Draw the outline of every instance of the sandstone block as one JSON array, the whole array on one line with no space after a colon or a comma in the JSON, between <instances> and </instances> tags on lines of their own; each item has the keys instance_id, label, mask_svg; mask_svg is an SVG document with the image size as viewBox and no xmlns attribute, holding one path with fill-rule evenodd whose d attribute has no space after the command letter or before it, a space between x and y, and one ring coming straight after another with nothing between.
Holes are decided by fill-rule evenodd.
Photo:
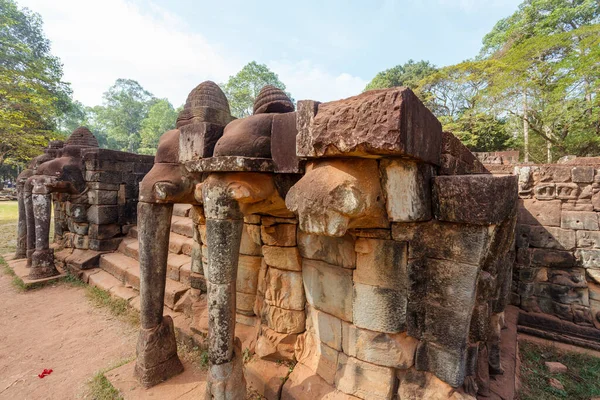
<instances>
[{"instance_id":1,"label":"sandstone block","mask_svg":"<svg viewBox=\"0 0 600 400\"><path fill-rule=\"evenodd\" d=\"M95 190L88 190L88 200L90 204L97 205L117 205L117 191Z\"/></svg>"},{"instance_id":2,"label":"sandstone block","mask_svg":"<svg viewBox=\"0 0 600 400\"><path fill-rule=\"evenodd\" d=\"M380 162L380 168L382 173L383 187L386 197L386 207L389 219L395 222L402 222L425 221L432 218L431 209L431 185L432 169L429 164L419 163L401 159L385 159Z\"/></svg>"},{"instance_id":3,"label":"sandstone block","mask_svg":"<svg viewBox=\"0 0 600 400\"><path fill-rule=\"evenodd\" d=\"M347 357L344 353L340 353L338 361L338 367L335 379L335 385L341 391L353 395L362 399L390 399L394 390L395 378L394 370L391 368L379 366L361 361L352 357Z\"/></svg>"},{"instance_id":4,"label":"sandstone block","mask_svg":"<svg viewBox=\"0 0 600 400\"><path fill-rule=\"evenodd\" d=\"M238 268L236 284L236 291L253 295L257 293L257 289L259 273L261 267L262 257L242 255L240 255L238 261Z\"/></svg>"},{"instance_id":5,"label":"sandstone block","mask_svg":"<svg viewBox=\"0 0 600 400\"><path fill-rule=\"evenodd\" d=\"M529 225L560 226L561 220L561 203L559 200L547 201L542 201L531 199L527 199L525 200L519 200L519 208L518 219L519 223Z\"/></svg>"},{"instance_id":6,"label":"sandstone block","mask_svg":"<svg viewBox=\"0 0 600 400\"><path fill-rule=\"evenodd\" d=\"M309 332L299 335L295 348L295 356L299 363L304 365L324 379L329 384L333 384L334 382L338 365L338 358L341 353L336 350L331 348L318 340Z\"/></svg>"},{"instance_id":7,"label":"sandstone block","mask_svg":"<svg viewBox=\"0 0 600 400\"><path fill-rule=\"evenodd\" d=\"M302 275L300 272L287 271L279 270L275 268L269 268L266 274L266 284L265 299L269 304L285 309L302 311L305 307L305 299Z\"/></svg>"},{"instance_id":8,"label":"sandstone block","mask_svg":"<svg viewBox=\"0 0 600 400\"><path fill-rule=\"evenodd\" d=\"M576 259L572 252L558 250L536 249L530 249L531 265L554 268L568 268L576 265Z\"/></svg>"},{"instance_id":9,"label":"sandstone block","mask_svg":"<svg viewBox=\"0 0 600 400\"><path fill-rule=\"evenodd\" d=\"M241 292L236 292L236 311L241 314L249 316L254 315L254 307L256 300L256 294L248 294ZM199 289L202 290L202 288Z\"/></svg>"},{"instance_id":10,"label":"sandstone block","mask_svg":"<svg viewBox=\"0 0 600 400\"><path fill-rule=\"evenodd\" d=\"M561 373L565 373L569 370L568 369L565 365L559 362L552 362L548 361L544 363L549 373L554 374Z\"/></svg>"},{"instance_id":11,"label":"sandstone block","mask_svg":"<svg viewBox=\"0 0 600 400\"><path fill-rule=\"evenodd\" d=\"M264 297L267 282L266 278L268 267L265 262L263 257L261 261L261 266L259 270L258 278L257 283L257 294L262 296Z\"/></svg>"},{"instance_id":12,"label":"sandstone block","mask_svg":"<svg viewBox=\"0 0 600 400\"><path fill-rule=\"evenodd\" d=\"M179 161L182 162L195 160L208 157L212 157L215 145L218 140L223 134L223 125L204 122L195 122L180 127L179 144Z\"/></svg>"},{"instance_id":13,"label":"sandstone block","mask_svg":"<svg viewBox=\"0 0 600 400\"><path fill-rule=\"evenodd\" d=\"M479 272L477 267L470 265L434 259L427 259L426 264L427 300L438 304L442 307L454 310L471 310L475 301L475 294L477 279Z\"/></svg>"},{"instance_id":14,"label":"sandstone block","mask_svg":"<svg viewBox=\"0 0 600 400\"><path fill-rule=\"evenodd\" d=\"M563 211L561 217L561 228L583 230L596 231L600 230L598 222L598 215L594 212L585 212L567 211Z\"/></svg>"},{"instance_id":15,"label":"sandstone block","mask_svg":"<svg viewBox=\"0 0 600 400\"><path fill-rule=\"evenodd\" d=\"M303 157L314 157L342 155L349 156L382 155L402 155L439 165L442 135L441 125L435 117L420 101L409 88L396 88L392 89L365 92L360 95L337 101L319 104L311 101L298 101L298 115L297 120L298 132L296 144L297 155Z\"/></svg>"},{"instance_id":16,"label":"sandstone block","mask_svg":"<svg viewBox=\"0 0 600 400\"><path fill-rule=\"evenodd\" d=\"M579 183L592 183L594 180L594 175L595 171L593 166L576 166L571 171L571 178L572 182Z\"/></svg>"},{"instance_id":17,"label":"sandstone block","mask_svg":"<svg viewBox=\"0 0 600 400\"><path fill-rule=\"evenodd\" d=\"M89 223L94 224L108 224L117 223L119 216L119 211L118 206L110 205L93 205L88 208L87 212L87 216Z\"/></svg>"},{"instance_id":18,"label":"sandstone block","mask_svg":"<svg viewBox=\"0 0 600 400\"><path fill-rule=\"evenodd\" d=\"M299 362L289 376L282 389L281 400L312 400L316 399L327 400L354 400L357 398L337 390L309 368Z\"/></svg>"},{"instance_id":19,"label":"sandstone block","mask_svg":"<svg viewBox=\"0 0 600 400\"><path fill-rule=\"evenodd\" d=\"M355 243L351 236L347 235L340 238L318 235L309 234L299 231L298 234L298 246L301 256L305 258L323 261L329 264L341 266L345 268L355 268L356 264Z\"/></svg>"},{"instance_id":20,"label":"sandstone block","mask_svg":"<svg viewBox=\"0 0 600 400\"><path fill-rule=\"evenodd\" d=\"M356 326L363 328L380 332L396 333L406 329L407 294L406 289L399 290L355 283L352 309L353 311L353 321Z\"/></svg>"},{"instance_id":21,"label":"sandstone block","mask_svg":"<svg viewBox=\"0 0 600 400\"><path fill-rule=\"evenodd\" d=\"M268 327L280 333L286 333L290 334L303 332L305 329L306 316L304 311L287 310L271 305L264 301L262 309L263 320L264 320ZM251 309L254 304L253 302Z\"/></svg>"},{"instance_id":22,"label":"sandstone block","mask_svg":"<svg viewBox=\"0 0 600 400\"><path fill-rule=\"evenodd\" d=\"M251 361L244 366L244 375L249 388L256 391L268 400L278 400L280 396L281 390L289 371L289 368L283 364L279 363L271 362L259 359L251 360Z\"/></svg>"},{"instance_id":23,"label":"sandstone block","mask_svg":"<svg viewBox=\"0 0 600 400\"><path fill-rule=\"evenodd\" d=\"M285 247L289 247L296 246L296 225L292 224L276 224L278 225L267 226L261 226L260 229L262 241L267 245L274 246Z\"/></svg>"},{"instance_id":24,"label":"sandstone block","mask_svg":"<svg viewBox=\"0 0 600 400\"><path fill-rule=\"evenodd\" d=\"M255 352L258 357L271 360L293 360L294 356L295 346L298 335L296 334L285 334L279 333L265 326L262 326L256 344Z\"/></svg>"},{"instance_id":25,"label":"sandstone block","mask_svg":"<svg viewBox=\"0 0 600 400\"><path fill-rule=\"evenodd\" d=\"M286 247L264 246L262 248L264 259L267 265L273 267L284 270L295 271L300 271L302 270L300 254L297 247Z\"/></svg>"},{"instance_id":26,"label":"sandstone block","mask_svg":"<svg viewBox=\"0 0 600 400\"><path fill-rule=\"evenodd\" d=\"M575 252L575 256L580 264L585 268L600 269L600 250L577 249Z\"/></svg>"},{"instance_id":27,"label":"sandstone block","mask_svg":"<svg viewBox=\"0 0 600 400\"><path fill-rule=\"evenodd\" d=\"M513 176L497 176L481 174L481 175L441 176L433 177L433 197L434 213L437 219L445 221L487 225L498 223L508 218L515 208L517 200L517 178Z\"/></svg>"},{"instance_id":28,"label":"sandstone block","mask_svg":"<svg viewBox=\"0 0 600 400\"><path fill-rule=\"evenodd\" d=\"M465 375L465 353L464 349L458 352L449 350L443 346L428 342L420 342L417 348L415 364L417 370L426 371L430 371L443 381L454 387L462 385Z\"/></svg>"},{"instance_id":29,"label":"sandstone block","mask_svg":"<svg viewBox=\"0 0 600 400\"><path fill-rule=\"evenodd\" d=\"M342 321L339 319L331 315L311 307L307 307L307 316L306 329L313 334L315 338L332 348L338 351L342 351Z\"/></svg>"},{"instance_id":30,"label":"sandstone block","mask_svg":"<svg viewBox=\"0 0 600 400\"><path fill-rule=\"evenodd\" d=\"M101 225L93 224L89 228L89 234L90 238L95 239L108 239L112 238L121 234L121 226L117 224L105 224Z\"/></svg>"},{"instance_id":31,"label":"sandstone block","mask_svg":"<svg viewBox=\"0 0 600 400\"><path fill-rule=\"evenodd\" d=\"M382 240L361 238L356 241L355 248L357 254L356 269L354 273L354 282L391 289L401 290L406 288L407 282L407 243L390 240Z\"/></svg>"},{"instance_id":32,"label":"sandstone block","mask_svg":"<svg viewBox=\"0 0 600 400\"><path fill-rule=\"evenodd\" d=\"M242 236L240 244L240 254L252 256L259 256L262 254L262 250L261 235L260 226L248 224L244 224L244 228L242 232Z\"/></svg>"},{"instance_id":33,"label":"sandstone block","mask_svg":"<svg viewBox=\"0 0 600 400\"><path fill-rule=\"evenodd\" d=\"M407 333L393 334L381 333L359 328L352 324L343 322L342 327L342 346L345 354L373 364L401 369L406 369L413 366L415 353L418 342L418 340L407 335Z\"/></svg>"},{"instance_id":34,"label":"sandstone block","mask_svg":"<svg viewBox=\"0 0 600 400\"><path fill-rule=\"evenodd\" d=\"M539 200L550 200L556 198L556 184L552 183L545 183L534 186L534 193L535 197Z\"/></svg>"},{"instance_id":35,"label":"sandstone block","mask_svg":"<svg viewBox=\"0 0 600 400\"><path fill-rule=\"evenodd\" d=\"M557 183L556 186L557 194L557 198L563 200L575 200L579 197L580 190L579 186L575 183Z\"/></svg>"},{"instance_id":36,"label":"sandstone block","mask_svg":"<svg viewBox=\"0 0 600 400\"><path fill-rule=\"evenodd\" d=\"M600 248L600 231L585 231L579 230L576 231L577 239L577 247L583 247Z\"/></svg>"},{"instance_id":37,"label":"sandstone block","mask_svg":"<svg viewBox=\"0 0 600 400\"><path fill-rule=\"evenodd\" d=\"M405 371L398 371L397 375L399 382L397 394L399 399L414 400L426 399L429 400L467 400L473 398L465 396L458 392L451 386L441 380L431 373L424 371L417 371L413 368Z\"/></svg>"},{"instance_id":38,"label":"sandstone block","mask_svg":"<svg viewBox=\"0 0 600 400\"><path fill-rule=\"evenodd\" d=\"M555 227L533 226L529 227L528 237L529 245L533 247L548 248L563 250L573 250L576 246L577 236L575 231Z\"/></svg>"},{"instance_id":39,"label":"sandstone block","mask_svg":"<svg viewBox=\"0 0 600 400\"><path fill-rule=\"evenodd\" d=\"M352 295L353 291L352 270L345 269L327 264L323 262L304 259L302 271L305 292L308 303L312 306L320 310L333 315L346 321L352 321Z\"/></svg>"}]
</instances>

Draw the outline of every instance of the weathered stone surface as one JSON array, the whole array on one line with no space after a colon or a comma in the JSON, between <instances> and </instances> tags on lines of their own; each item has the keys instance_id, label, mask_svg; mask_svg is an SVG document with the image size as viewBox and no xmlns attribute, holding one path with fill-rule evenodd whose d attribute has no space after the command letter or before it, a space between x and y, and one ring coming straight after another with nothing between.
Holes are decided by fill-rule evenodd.
<instances>
[{"instance_id":1,"label":"weathered stone surface","mask_svg":"<svg viewBox=\"0 0 600 400\"><path fill-rule=\"evenodd\" d=\"M585 212L567 211L563 211L561 218L561 228L582 230L597 231L600 229L598 222L598 215L594 212Z\"/></svg>"},{"instance_id":2,"label":"weathered stone surface","mask_svg":"<svg viewBox=\"0 0 600 400\"><path fill-rule=\"evenodd\" d=\"M575 256L580 264L583 268L600 269L600 250L577 249L575 252Z\"/></svg>"},{"instance_id":3,"label":"weathered stone surface","mask_svg":"<svg viewBox=\"0 0 600 400\"><path fill-rule=\"evenodd\" d=\"M464 264L428 258L426 264L427 299L439 305L443 308L447 308L451 310L459 310L463 311L472 309L475 299L475 294L477 279L479 273L479 269L472 265Z\"/></svg>"},{"instance_id":4,"label":"weathered stone surface","mask_svg":"<svg viewBox=\"0 0 600 400\"><path fill-rule=\"evenodd\" d=\"M292 224L276 224L278 225L266 226L260 226L260 232L263 243L270 246L289 247L296 246L296 225Z\"/></svg>"},{"instance_id":5,"label":"weathered stone surface","mask_svg":"<svg viewBox=\"0 0 600 400\"><path fill-rule=\"evenodd\" d=\"M304 259L302 267L302 272L305 292L308 303L312 306L320 310L333 315L346 321L352 321L353 284L352 279L352 270L342 268L330 265L323 262Z\"/></svg>"},{"instance_id":6,"label":"weathered stone surface","mask_svg":"<svg viewBox=\"0 0 600 400\"><path fill-rule=\"evenodd\" d=\"M289 191L286 197L286 205L288 209L298 215L300 230L309 233L339 237L343 236L349 228L387 228L389 224L385 210L385 204L379 179L373 179L379 172L377 161L368 159L358 159L350 163L340 159L314 161L307 165L305 174Z\"/></svg>"},{"instance_id":7,"label":"weathered stone surface","mask_svg":"<svg viewBox=\"0 0 600 400\"><path fill-rule=\"evenodd\" d=\"M242 234L240 245L240 254L252 256L260 256L262 253L261 231L259 226L256 225L244 224L244 228Z\"/></svg>"},{"instance_id":8,"label":"weathered stone surface","mask_svg":"<svg viewBox=\"0 0 600 400\"><path fill-rule=\"evenodd\" d=\"M418 340L407 335L406 332L398 334L390 334L377 332L359 328L352 324L343 322L342 327L343 349L345 354L373 364L401 369L406 369L413 366L416 349Z\"/></svg>"},{"instance_id":9,"label":"weathered stone surface","mask_svg":"<svg viewBox=\"0 0 600 400\"><path fill-rule=\"evenodd\" d=\"M92 224L108 224L117 223L119 215L117 206L109 205L93 205L88 208L87 215L88 221Z\"/></svg>"},{"instance_id":10,"label":"weathered stone surface","mask_svg":"<svg viewBox=\"0 0 600 400\"><path fill-rule=\"evenodd\" d=\"M318 310L312 307L307 307L307 315L306 330L314 335L316 339L322 342L328 346L338 351L342 351L342 320L324 312Z\"/></svg>"},{"instance_id":11,"label":"weathered stone surface","mask_svg":"<svg viewBox=\"0 0 600 400\"><path fill-rule=\"evenodd\" d=\"M555 362L547 361L544 363L549 373L553 374L562 373L566 373L568 370L567 366L559 362Z\"/></svg>"},{"instance_id":12,"label":"weathered stone surface","mask_svg":"<svg viewBox=\"0 0 600 400\"><path fill-rule=\"evenodd\" d=\"M302 168L300 160L296 155L296 137L297 133L296 122L297 113L293 112L273 115L273 120L271 130L271 153L275 166L275 171L281 173L297 173L302 172Z\"/></svg>"},{"instance_id":13,"label":"weathered stone surface","mask_svg":"<svg viewBox=\"0 0 600 400\"><path fill-rule=\"evenodd\" d=\"M405 290L407 283L407 243L390 240L385 240L367 239L361 238L356 241L355 248L357 255L356 269L353 276L354 282L391 289L401 290Z\"/></svg>"},{"instance_id":14,"label":"weathered stone surface","mask_svg":"<svg viewBox=\"0 0 600 400\"><path fill-rule=\"evenodd\" d=\"M380 332L395 333L400 332L406 329L406 319L407 297L406 288L400 289L390 289L374 286L355 283L352 310L353 308L353 321L356 326L363 328Z\"/></svg>"},{"instance_id":15,"label":"weathered stone surface","mask_svg":"<svg viewBox=\"0 0 600 400\"><path fill-rule=\"evenodd\" d=\"M113 205L117 204L117 191L95 190L88 190L88 198L89 204L98 205Z\"/></svg>"},{"instance_id":16,"label":"weathered stone surface","mask_svg":"<svg viewBox=\"0 0 600 400\"><path fill-rule=\"evenodd\" d=\"M298 337L295 348L295 356L299 363L304 365L324 379L329 384L333 384L336 374L338 363L338 357L341 353L336 350L331 348L315 338L312 333L306 332Z\"/></svg>"},{"instance_id":17,"label":"weathered stone surface","mask_svg":"<svg viewBox=\"0 0 600 400\"><path fill-rule=\"evenodd\" d=\"M470 225L433 221L424 223L404 224L394 223L392 227L392 238L398 241L409 242L409 259L421 258L426 256L432 258L450 260L465 264L479 265L487 253L492 229L482 225Z\"/></svg>"},{"instance_id":18,"label":"weathered stone surface","mask_svg":"<svg viewBox=\"0 0 600 400\"><path fill-rule=\"evenodd\" d=\"M306 316L304 311L297 311L284 309L271 305L266 302L264 302L262 309L263 320L264 320L268 327L280 333L286 333L290 334L303 332L305 329Z\"/></svg>"},{"instance_id":19,"label":"weathered stone surface","mask_svg":"<svg viewBox=\"0 0 600 400\"><path fill-rule=\"evenodd\" d=\"M458 352L450 351L444 347L430 342L420 342L417 348L415 363L416 369L422 371L430 371L443 381L449 384L453 387L458 387L463 383L465 375L465 352L463 348Z\"/></svg>"},{"instance_id":20,"label":"weathered stone surface","mask_svg":"<svg viewBox=\"0 0 600 400\"><path fill-rule=\"evenodd\" d=\"M432 218L431 205L431 178L433 174L432 168L429 164L413 162L405 159L385 159L380 162L384 192L386 196L386 207L388 216L391 221L400 222L426 221Z\"/></svg>"},{"instance_id":21,"label":"weathered stone surface","mask_svg":"<svg viewBox=\"0 0 600 400\"><path fill-rule=\"evenodd\" d=\"M282 363L272 362L260 359L253 359L244 366L244 375L247 380L248 387L256 391L268 400L279 400L281 389L286 380L290 368Z\"/></svg>"},{"instance_id":22,"label":"weathered stone surface","mask_svg":"<svg viewBox=\"0 0 600 400\"><path fill-rule=\"evenodd\" d=\"M355 268L356 264L355 243L351 236L347 235L340 238L309 234L299 231L298 234L298 246L301 256L305 258L323 261L329 264L336 265L346 268Z\"/></svg>"},{"instance_id":23,"label":"weathered stone surface","mask_svg":"<svg viewBox=\"0 0 600 400\"><path fill-rule=\"evenodd\" d=\"M550 200L556 198L556 185L553 183L545 183L534 186L534 193L535 197L539 200Z\"/></svg>"},{"instance_id":24,"label":"weathered stone surface","mask_svg":"<svg viewBox=\"0 0 600 400\"><path fill-rule=\"evenodd\" d=\"M298 155L304 157L336 156L397 155L407 156L439 165L442 130L440 123L425 107L409 88L395 88L393 89L368 91L360 95L337 101L319 104L309 101L298 102L298 132L296 146Z\"/></svg>"},{"instance_id":25,"label":"weathered stone surface","mask_svg":"<svg viewBox=\"0 0 600 400\"><path fill-rule=\"evenodd\" d=\"M575 200L579 197L580 190L579 186L575 183L557 183L556 186L557 194L557 198L563 200Z\"/></svg>"},{"instance_id":26,"label":"weathered stone surface","mask_svg":"<svg viewBox=\"0 0 600 400\"><path fill-rule=\"evenodd\" d=\"M557 268L568 268L576 265L575 257L572 252L558 250L536 249L530 249L531 264L544 267Z\"/></svg>"},{"instance_id":27,"label":"weathered stone surface","mask_svg":"<svg viewBox=\"0 0 600 400\"><path fill-rule=\"evenodd\" d=\"M585 231L579 230L576 231L577 239L577 247L590 248L588 247L595 248L600 248L600 231Z\"/></svg>"},{"instance_id":28,"label":"weathered stone surface","mask_svg":"<svg viewBox=\"0 0 600 400\"><path fill-rule=\"evenodd\" d=\"M236 291L252 295L256 294L257 290L259 271L261 267L262 257L241 255L240 254L238 262L238 268L236 284Z\"/></svg>"},{"instance_id":29,"label":"weathered stone surface","mask_svg":"<svg viewBox=\"0 0 600 400\"><path fill-rule=\"evenodd\" d=\"M398 371L397 375L399 382L397 394L399 399L416 400L424 399L431 400L465 400L472 399L472 397L464 395L429 372L423 371L417 371L413 369L403 371Z\"/></svg>"},{"instance_id":30,"label":"weathered stone surface","mask_svg":"<svg viewBox=\"0 0 600 400\"><path fill-rule=\"evenodd\" d=\"M274 172L274 164L272 160L267 158L256 158L237 156L217 156L208 158L186 162L185 165L186 169L190 172Z\"/></svg>"},{"instance_id":31,"label":"weathered stone surface","mask_svg":"<svg viewBox=\"0 0 600 400\"><path fill-rule=\"evenodd\" d=\"M118 224L102 224L104 225L91 224L89 227L89 234L90 238L95 239L108 239L112 238L121 234L121 226Z\"/></svg>"},{"instance_id":32,"label":"weathered stone surface","mask_svg":"<svg viewBox=\"0 0 600 400\"><path fill-rule=\"evenodd\" d=\"M281 400L312 400L316 399L329 400L349 400L356 399L356 397L346 394L336 389L322 378L305 365L298 363L292 372L289 376L282 389Z\"/></svg>"},{"instance_id":33,"label":"weathered stone surface","mask_svg":"<svg viewBox=\"0 0 600 400\"><path fill-rule=\"evenodd\" d=\"M352 357L347 357L344 353L340 353L338 361L338 369L335 378L336 387L343 392L353 395L362 399L390 399L394 390L395 374L393 368L384 367L364 362Z\"/></svg>"},{"instance_id":34,"label":"weathered stone surface","mask_svg":"<svg viewBox=\"0 0 600 400\"><path fill-rule=\"evenodd\" d=\"M298 335L296 334L285 334L276 332L276 331L265 326L261 326L259 336L256 343L255 353L260 358L272 360L293 360L294 358L295 345Z\"/></svg>"},{"instance_id":35,"label":"weathered stone surface","mask_svg":"<svg viewBox=\"0 0 600 400\"><path fill-rule=\"evenodd\" d=\"M571 180L576 183L592 183L594 180L594 175L595 171L593 166L576 166L571 171L571 176L572 176Z\"/></svg>"},{"instance_id":36,"label":"weathered stone surface","mask_svg":"<svg viewBox=\"0 0 600 400\"><path fill-rule=\"evenodd\" d=\"M542 201L531 199L526 199L524 200L519 200L519 208L518 219L519 223L529 225L560 226L561 220L561 203L559 200L549 201Z\"/></svg>"},{"instance_id":37,"label":"weathered stone surface","mask_svg":"<svg viewBox=\"0 0 600 400\"><path fill-rule=\"evenodd\" d=\"M264 246L263 245L262 250L265 262L269 266L284 270L293 271L301 271L302 268L300 255L297 247L286 247Z\"/></svg>"},{"instance_id":38,"label":"weathered stone surface","mask_svg":"<svg viewBox=\"0 0 600 400\"><path fill-rule=\"evenodd\" d=\"M555 227L533 226L528 226L528 240L530 247L549 248L563 250L573 250L576 246L576 235L575 231Z\"/></svg>"},{"instance_id":39,"label":"weathered stone surface","mask_svg":"<svg viewBox=\"0 0 600 400\"><path fill-rule=\"evenodd\" d=\"M477 224L493 224L498 223L506 219L514 209L517 199L517 178L513 176L496 176L482 174L484 175L443 176L433 177L433 195L434 213L437 218L444 221Z\"/></svg>"},{"instance_id":40,"label":"weathered stone surface","mask_svg":"<svg viewBox=\"0 0 600 400\"><path fill-rule=\"evenodd\" d=\"M302 311L305 307L305 299L302 275L300 272L287 271L279 270L275 268L268 268L265 279L266 283L265 298L266 302L277 307L289 310L295 310Z\"/></svg>"}]
</instances>

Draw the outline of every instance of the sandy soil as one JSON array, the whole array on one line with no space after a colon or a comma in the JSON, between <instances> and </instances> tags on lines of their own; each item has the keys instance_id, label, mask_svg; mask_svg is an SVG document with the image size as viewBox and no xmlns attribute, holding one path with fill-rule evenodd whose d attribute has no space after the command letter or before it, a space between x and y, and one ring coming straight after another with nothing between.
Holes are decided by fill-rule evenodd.
<instances>
[{"instance_id":1,"label":"sandy soil","mask_svg":"<svg viewBox=\"0 0 600 400\"><path fill-rule=\"evenodd\" d=\"M105 311L92 306L85 296L84 288L61 284L27 292L18 292L11 284L12 277L0 273L0 399L18 400L23 399L70 399L85 398L86 383L97 371L110 367L123 360L134 356L137 331L126 323L116 319ZM52 369L54 373L42 379L37 376L45 369Z\"/></svg>"}]
</instances>

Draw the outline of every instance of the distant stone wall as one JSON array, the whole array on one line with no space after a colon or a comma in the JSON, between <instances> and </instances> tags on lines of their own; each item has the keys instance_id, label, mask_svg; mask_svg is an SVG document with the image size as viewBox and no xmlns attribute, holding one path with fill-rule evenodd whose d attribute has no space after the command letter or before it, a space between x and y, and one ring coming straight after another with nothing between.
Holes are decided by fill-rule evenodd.
<instances>
[{"instance_id":1,"label":"distant stone wall","mask_svg":"<svg viewBox=\"0 0 600 400\"><path fill-rule=\"evenodd\" d=\"M486 165L507 165L518 164L519 160L519 151L500 151L496 152L475 152L473 153L477 158L480 162Z\"/></svg>"},{"instance_id":2,"label":"distant stone wall","mask_svg":"<svg viewBox=\"0 0 600 400\"><path fill-rule=\"evenodd\" d=\"M592 163L587 159L579 166L576 159L566 164L504 166L489 166L490 171L496 174L515 173L519 180L519 211L516 235L517 255L512 287L512 302L526 312L521 314L520 323L525 331L543 336L558 338L565 336L577 337L576 341L591 341L592 343L580 342L597 348L600 340L600 239L599 213L600 209L600 162Z\"/></svg>"},{"instance_id":3,"label":"distant stone wall","mask_svg":"<svg viewBox=\"0 0 600 400\"><path fill-rule=\"evenodd\" d=\"M82 155L85 171L86 190L78 196L64 193L53 193L55 233L54 240L66 247L86 250L107 251L116 250L123 236L127 234L129 228L136 224L138 189L140 182L153 165L153 157L97 148L92 148L83 151Z\"/></svg>"}]
</instances>

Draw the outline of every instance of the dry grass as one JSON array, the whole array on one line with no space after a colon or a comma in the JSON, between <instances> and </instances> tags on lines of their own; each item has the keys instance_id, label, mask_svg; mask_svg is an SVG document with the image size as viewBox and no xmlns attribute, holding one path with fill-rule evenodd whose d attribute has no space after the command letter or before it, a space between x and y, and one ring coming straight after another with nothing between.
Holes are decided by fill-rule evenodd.
<instances>
[{"instance_id":1,"label":"dry grass","mask_svg":"<svg viewBox=\"0 0 600 400\"><path fill-rule=\"evenodd\" d=\"M17 224L18 218L18 207L16 201L10 201L6 202L0 202L0 254L9 253L15 251L16 247Z\"/></svg>"}]
</instances>

